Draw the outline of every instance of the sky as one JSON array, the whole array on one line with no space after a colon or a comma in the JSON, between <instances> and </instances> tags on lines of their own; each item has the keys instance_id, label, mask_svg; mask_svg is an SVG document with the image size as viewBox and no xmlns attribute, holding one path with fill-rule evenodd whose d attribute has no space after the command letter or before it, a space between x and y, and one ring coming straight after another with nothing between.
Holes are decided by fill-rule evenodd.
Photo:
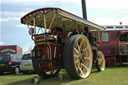
<instances>
[{"instance_id":1,"label":"sky","mask_svg":"<svg viewBox=\"0 0 128 85\"><path fill-rule=\"evenodd\" d=\"M22 17L29 12L34 10L37 9L47 7L56 7L61 8L78 16L82 17L81 2L81 0L0 0L0 45L17 45L24 49L22 50L25 51L31 47L32 47L34 46L34 42L32 40L30 35L29 35L27 26L20 23L20 21L21 17ZM128 0L86 0L87 10L87 14L88 20L97 24L102 25L119 25L119 21L123 23L123 25L128 25Z\"/></svg>"}]
</instances>

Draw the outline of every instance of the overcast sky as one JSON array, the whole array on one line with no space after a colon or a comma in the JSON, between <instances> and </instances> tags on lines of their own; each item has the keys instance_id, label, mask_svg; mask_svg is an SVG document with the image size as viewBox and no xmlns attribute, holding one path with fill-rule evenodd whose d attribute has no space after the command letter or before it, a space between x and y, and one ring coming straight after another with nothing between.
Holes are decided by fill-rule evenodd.
<instances>
[{"instance_id":1,"label":"overcast sky","mask_svg":"<svg viewBox=\"0 0 128 85\"><path fill-rule=\"evenodd\" d=\"M29 48L30 46L34 46L34 44L28 32L27 26L22 25L20 22L20 18L27 13L31 11L39 8L50 7L57 7L61 8L78 16L82 17L81 4L81 0L1 0L0 5L1 6L0 9L1 9L0 14L1 15L0 20L0 45L18 45L24 49L25 50ZM100 25L119 25L119 22L123 22L124 25L128 25L128 0L86 0L87 4L87 10L88 20Z\"/></svg>"}]
</instances>

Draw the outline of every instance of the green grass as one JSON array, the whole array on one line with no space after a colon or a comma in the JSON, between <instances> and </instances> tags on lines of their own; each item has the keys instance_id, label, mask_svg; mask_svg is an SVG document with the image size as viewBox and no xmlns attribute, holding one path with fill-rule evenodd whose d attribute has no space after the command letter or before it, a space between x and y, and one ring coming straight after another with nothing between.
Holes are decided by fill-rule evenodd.
<instances>
[{"instance_id":1,"label":"green grass","mask_svg":"<svg viewBox=\"0 0 128 85\"><path fill-rule=\"evenodd\" d=\"M62 72L59 73L64 75L64 79L63 81L59 81L57 77L54 78L46 79L41 80L41 83L37 84L40 85L128 85L128 67L118 67L114 68L107 68L105 71L101 72L97 72L97 70L95 69L93 69L91 74L88 78L84 79L76 80L72 80L64 70L60 71ZM37 75L35 74L29 75L31 74L25 75L21 74L17 75L13 74L7 74L5 75L0 75L0 85L34 85L36 84L32 84L30 81L30 79L31 79L35 76Z\"/></svg>"}]
</instances>

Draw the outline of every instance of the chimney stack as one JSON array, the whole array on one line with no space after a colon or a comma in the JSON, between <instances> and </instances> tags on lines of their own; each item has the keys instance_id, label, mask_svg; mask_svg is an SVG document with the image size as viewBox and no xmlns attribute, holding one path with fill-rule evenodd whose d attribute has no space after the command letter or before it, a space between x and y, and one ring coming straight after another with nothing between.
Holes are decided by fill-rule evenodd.
<instances>
[{"instance_id":1,"label":"chimney stack","mask_svg":"<svg viewBox=\"0 0 128 85\"><path fill-rule=\"evenodd\" d=\"M82 2L81 0L82 6L83 18L87 20L87 15L86 4L86 0L82 0Z\"/></svg>"}]
</instances>

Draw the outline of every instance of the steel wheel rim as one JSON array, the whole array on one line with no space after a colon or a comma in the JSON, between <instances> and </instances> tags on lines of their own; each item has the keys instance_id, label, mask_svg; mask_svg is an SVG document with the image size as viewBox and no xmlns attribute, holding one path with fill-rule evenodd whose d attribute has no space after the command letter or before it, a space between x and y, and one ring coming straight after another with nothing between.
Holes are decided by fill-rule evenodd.
<instances>
[{"instance_id":1,"label":"steel wheel rim","mask_svg":"<svg viewBox=\"0 0 128 85\"><path fill-rule=\"evenodd\" d=\"M79 40L76 40L74 48L74 62L76 70L80 77L84 78L88 77L91 71L92 63L92 52L91 47L89 43L87 38L83 36L81 37L77 39Z\"/></svg>"},{"instance_id":2,"label":"steel wheel rim","mask_svg":"<svg viewBox=\"0 0 128 85\"><path fill-rule=\"evenodd\" d=\"M98 64L102 72L105 68L105 63L104 54L100 51L98 54Z\"/></svg>"},{"instance_id":3,"label":"steel wheel rim","mask_svg":"<svg viewBox=\"0 0 128 85\"><path fill-rule=\"evenodd\" d=\"M46 75L50 75L48 76L53 75L58 71L58 70L53 70L49 71L44 71Z\"/></svg>"}]
</instances>

